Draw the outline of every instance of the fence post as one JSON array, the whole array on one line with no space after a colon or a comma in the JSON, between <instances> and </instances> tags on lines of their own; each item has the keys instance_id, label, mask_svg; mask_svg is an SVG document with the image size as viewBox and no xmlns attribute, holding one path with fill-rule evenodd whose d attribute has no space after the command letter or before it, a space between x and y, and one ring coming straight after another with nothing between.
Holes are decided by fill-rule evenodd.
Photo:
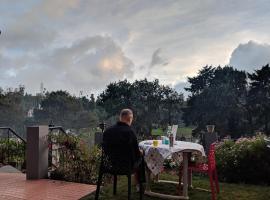
<instances>
[{"instance_id":1,"label":"fence post","mask_svg":"<svg viewBox=\"0 0 270 200\"><path fill-rule=\"evenodd\" d=\"M48 174L48 147L47 138L49 131L48 126L35 126L31 127L27 127L27 136L26 157L26 177L28 180L31 179L38 179L47 178Z\"/></svg>"}]
</instances>

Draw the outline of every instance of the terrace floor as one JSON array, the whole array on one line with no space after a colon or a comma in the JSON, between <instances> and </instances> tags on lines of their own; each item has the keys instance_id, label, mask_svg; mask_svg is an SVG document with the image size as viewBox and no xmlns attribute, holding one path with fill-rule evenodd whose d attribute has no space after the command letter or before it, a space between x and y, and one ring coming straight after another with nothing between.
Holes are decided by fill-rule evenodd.
<instances>
[{"instance_id":1,"label":"terrace floor","mask_svg":"<svg viewBox=\"0 0 270 200\"><path fill-rule=\"evenodd\" d=\"M85 184L75 183L45 179L37 180L26 180L26 175L21 173L0 173L0 199L11 200L25 200L23 199L32 200L72 200L79 199L95 191L96 187L95 185L91 185Z\"/></svg>"}]
</instances>

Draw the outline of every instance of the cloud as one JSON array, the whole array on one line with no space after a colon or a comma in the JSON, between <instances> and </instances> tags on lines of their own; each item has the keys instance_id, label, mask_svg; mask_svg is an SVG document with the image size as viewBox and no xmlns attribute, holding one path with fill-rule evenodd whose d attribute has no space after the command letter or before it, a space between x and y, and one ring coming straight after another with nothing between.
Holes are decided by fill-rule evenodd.
<instances>
[{"instance_id":1,"label":"cloud","mask_svg":"<svg viewBox=\"0 0 270 200\"><path fill-rule=\"evenodd\" d=\"M169 64L168 59L163 56L165 55L162 55L162 50L163 49L159 48L155 50L152 55L150 65L149 63L148 71L146 76L151 76L151 71L153 68L157 68L154 70L158 70L161 67L165 66Z\"/></svg>"},{"instance_id":2,"label":"cloud","mask_svg":"<svg viewBox=\"0 0 270 200\"><path fill-rule=\"evenodd\" d=\"M259 68L266 64L270 63L270 45L268 44L264 44L253 41L250 41L247 43L237 45L239 46L233 50L229 63L229 65L230 65L242 70L246 70L251 71Z\"/></svg>"},{"instance_id":3,"label":"cloud","mask_svg":"<svg viewBox=\"0 0 270 200\"><path fill-rule=\"evenodd\" d=\"M162 66L168 65L168 60L161 55L161 48L156 49L153 53L152 58L150 65L150 69L151 68L157 65L164 65Z\"/></svg>"},{"instance_id":4,"label":"cloud","mask_svg":"<svg viewBox=\"0 0 270 200\"><path fill-rule=\"evenodd\" d=\"M77 95L79 90L97 92L97 91L103 89L105 85L111 82L126 78L132 78L134 65L132 61L125 55L120 46L115 43L113 39L107 36L101 36L97 36L89 37L78 41L68 47L61 47L45 53L41 53L36 60L33 58L23 65L18 65L16 70L8 68L5 72L11 77L16 77L16 84L25 84L27 90L33 91L37 91L38 86L42 81L48 90L65 89ZM0 62L2 60L8 63L7 59L4 60L0 58ZM9 60L12 64L14 61Z\"/></svg>"},{"instance_id":5,"label":"cloud","mask_svg":"<svg viewBox=\"0 0 270 200\"><path fill-rule=\"evenodd\" d=\"M91 90L95 89L101 92L108 82L129 77L130 81L150 75L150 78L158 78L162 84L169 84L174 85L179 82L184 82L187 76L194 76L203 65L211 64L216 66L227 64L233 50L239 43L246 44L248 40L261 41L270 44L269 31L269 15L270 2L266 0L241 0L237 1L231 0L226 1L210 0L201 1L193 0L187 1L165 0L140 0L136 1L130 0L116 0L112 2L105 0L26 0L13 3L9 0L2 0L0 4L0 28L3 32L0 38L0 69L4 72L0 74L0 86L6 85L14 87L18 84L25 84L33 94L39 90L39 85L42 80L48 89L58 89L62 88L75 93L81 90Z\"/></svg>"}]
</instances>

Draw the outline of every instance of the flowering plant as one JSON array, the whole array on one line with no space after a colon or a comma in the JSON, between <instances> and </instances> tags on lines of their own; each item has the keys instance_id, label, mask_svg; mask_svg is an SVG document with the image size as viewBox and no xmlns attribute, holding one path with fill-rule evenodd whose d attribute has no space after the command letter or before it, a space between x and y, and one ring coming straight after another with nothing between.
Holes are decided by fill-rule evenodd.
<instances>
[{"instance_id":1,"label":"flowering plant","mask_svg":"<svg viewBox=\"0 0 270 200\"><path fill-rule=\"evenodd\" d=\"M247 138L242 137L235 141L229 140L224 141L216 145L216 158L219 177L221 179L224 181L233 182L240 182L257 184L264 183L270 184L270 158L269 156L270 150L267 146L263 135L258 135L253 137Z\"/></svg>"},{"instance_id":2,"label":"flowering plant","mask_svg":"<svg viewBox=\"0 0 270 200\"><path fill-rule=\"evenodd\" d=\"M101 150L96 146L90 149L85 142L76 136L63 134L56 135L51 135L47 138L49 138L49 143L52 143L51 150L58 152L53 155L57 155L57 164L54 165L54 169L51 172L51 178L76 182L87 183L95 183L97 178L101 154Z\"/></svg>"}]
</instances>

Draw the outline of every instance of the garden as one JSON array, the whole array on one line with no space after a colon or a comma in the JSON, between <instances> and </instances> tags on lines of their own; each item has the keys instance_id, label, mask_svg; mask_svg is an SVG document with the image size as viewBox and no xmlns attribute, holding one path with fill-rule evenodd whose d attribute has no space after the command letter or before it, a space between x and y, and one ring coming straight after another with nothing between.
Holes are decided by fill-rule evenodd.
<instances>
[{"instance_id":1,"label":"garden","mask_svg":"<svg viewBox=\"0 0 270 200\"><path fill-rule=\"evenodd\" d=\"M257 135L253 137L240 138L236 141L227 139L220 142L216 145L216 159L221 192L218 196L218 199L260 199L262 200L270 198L269 188L270 182L270 158L269 156L270 150L267 146L267 142L264 135ZM59 165L51 174L51 179L57 179L76 182L96 184L98 172L101 153L100 149L97 145L89 149L84 141L74 136L58 135L53 137L61 147L59 150ZM112 180L109 175L104 178L103 182L104 186L101 192L101 199L126 199L127 191L127 178L123 176L118 180L118 195L112 197ZM164 170L161 176L169 180L178 180L177 171L180 166L169 160L164 163ZM193 174L193 186L202 188L209 189L209 181L207 176L200 174ZM176 186L159 183L152 184L153 191L157 191L170 194L176 194L177 190ZM211 193L193 189L189 191L191 199L210 199ZM83 199L93 199L95 194L90 194ZM135 197L139 195L133 190L132 195ZM155 199L146 196L145 199Z\"/></svg>"}]
</instances>

